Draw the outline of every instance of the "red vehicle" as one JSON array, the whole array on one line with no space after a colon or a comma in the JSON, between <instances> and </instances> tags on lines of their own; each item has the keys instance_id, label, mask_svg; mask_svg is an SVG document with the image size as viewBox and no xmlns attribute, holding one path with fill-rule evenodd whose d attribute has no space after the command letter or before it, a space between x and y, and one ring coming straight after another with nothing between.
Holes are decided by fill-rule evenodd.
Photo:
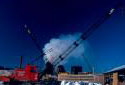
<instances>
[{"instance_id":1,"label":"red vehicle","mask_svg":"<svg viewBox=\"0 0 125 85\"><path fill-rule=\"evenodd\" d=\"M22 82L36 82L38 79L38 73L36 69L36 66L32 66L29 64L28 63L24 69L18 68L14 70L13 70L11 74L7 76L0 75L0 81L7 82L11 82L9 81L14 80Z\"/></svg>"}]
</instances>

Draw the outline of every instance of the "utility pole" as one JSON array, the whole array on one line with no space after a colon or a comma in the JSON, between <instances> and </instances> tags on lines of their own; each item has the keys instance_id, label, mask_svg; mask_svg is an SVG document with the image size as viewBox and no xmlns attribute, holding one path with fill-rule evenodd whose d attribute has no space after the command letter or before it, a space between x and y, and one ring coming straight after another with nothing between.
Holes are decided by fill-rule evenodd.
<instances>
[{"instance_id":1,"label":"utility pole","mask_svg":"<svg viewBox=\"0 0 125 85\"><path fill-rule=\"evenodd\" d=\"M22 69L22 66L23 58L24 57L20 56L20 69Z\"/></svg>"}]
</instances>

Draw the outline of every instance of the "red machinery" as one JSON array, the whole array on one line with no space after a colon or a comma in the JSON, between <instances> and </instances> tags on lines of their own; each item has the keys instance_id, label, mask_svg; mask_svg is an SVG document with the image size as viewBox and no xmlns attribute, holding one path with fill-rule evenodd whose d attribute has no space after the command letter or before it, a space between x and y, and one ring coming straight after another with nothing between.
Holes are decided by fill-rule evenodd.
<instances>
[{"instance_id":1,"label":"red machinery","mask_svg":"<svg viewBox=\"0 0 125 85\"><path fill-rule=\"evenodd\" d=\"M14 80L25 81L30 81L34 82L37 81L38 72L36 70L36 66L32 66L28 64L27 64L25 68L26 69L21 69L19 68L14 70L13 75L12 73L12 78L16 79Z\"/></svg>"},{"instance_id":2,"label":"red machinery","mask_svg":"<svg viewBox=\"0 0 125 85\"><path fill-rule=\"evenodd\" d=\"M36 66L32 66L28 64L27 64L25 68L24 69L18 68L17 68L11 72L11 74L7 76L0 76L0 81L7 82L9 82L11 79L22 82L36 82L38 79L38 73L36 69Z\"/></svg>"}]
</instances>

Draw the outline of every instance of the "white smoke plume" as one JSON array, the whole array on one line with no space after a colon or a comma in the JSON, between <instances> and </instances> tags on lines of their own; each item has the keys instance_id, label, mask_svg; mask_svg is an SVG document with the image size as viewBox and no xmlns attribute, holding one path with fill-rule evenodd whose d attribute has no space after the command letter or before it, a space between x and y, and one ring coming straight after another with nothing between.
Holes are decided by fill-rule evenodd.
<instances>
[{"instance_id":1,"label":"white smoke plume","mask_svg":"<svg viewBox=\"0 0 125 85\"><path fill-rule=\"evenodd\" d=\"M59 56L60 55L71 45L72 45L72 43L80 37L81 33L75 33L75 34L61 35L57 38L52 38L49 43L45 44L45 47L44 45L43 51L45 54L44 58L45 62L49 61L49 62L53 63ZM67 56L69 57L79 57L83 54L84 50L84 44L83 43L77 47L70 55ZM68 59L64 59L64 62L68 61L66 60Z\"/></svg>"}]
</instances>

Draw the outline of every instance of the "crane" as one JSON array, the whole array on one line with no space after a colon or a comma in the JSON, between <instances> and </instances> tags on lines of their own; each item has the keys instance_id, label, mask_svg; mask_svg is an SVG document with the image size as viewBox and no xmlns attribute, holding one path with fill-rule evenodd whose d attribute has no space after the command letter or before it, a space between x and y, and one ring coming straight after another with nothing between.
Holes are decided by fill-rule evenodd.
<instances>
[{"instance_id":1,"label":"crane","mask_svg":"<svg viewBox=\"0 0 125 85\"><path fill-rule=\"evenodd\" d=\"M41 72L40 73L39 79L40 78L45 74L48 73L49 74L53 73L54 68L67 57L68 57L68 55L72 52L85 40L95 32L93 31L96 31L99 27L100 25L104 23L104 22L110 18L110 17L114 12L117 8L119 8L120 5L119 4L117 5L113 8L112 8L108 11L98 20L97 21L97 22L93 24L89 27L87 31L86 31L75 41L60 55L59 55L57 59L55 59L55 61L51 63L51 62L48 61L46 64L46 65L43 71ZM41 48L36 39L33 35L29 28L25 25L25 28L28 34L28 36L29 34L31 38L35 44L37 48L41 53L42 54L33 61L39 60L38 59L43 57L45 54L43 53Z\"/></svg>"},{"instance_id":2,"label":"crane","mask_svg":"<svg viewBox=\"0 0 125 85\"><path fill-rule=\"evenodd\" d=\"M40 56L39 56L30 62L31 63L33 63L41 58L43 58L41 57L45 55L42 51L42 49L37 39L36 38L36 37L28 27L25 23L24 27L24 29L25 27L24 32L29 35L30 39L31 38L39 52L41 53Z\"/></svg>"},{"instance_id":3,"label":"crane","mask_svg":"<svg viewBox=\"0 0 125 85\"><path fill-rule=\"evenodd\" d=\"M36 37L28 27L27 25L24 25L24 29L25 27L24 31L25 33L29 35L29 36L32 40L40 53L41 53L40 56L39 56L30 62L30 63L34 63L35 62L42 58L45 54L43 52L41 47L36 38ZM52 74L53 72L53 65L49 62L48 61L45 65L45 67L41 73L40 71L40 75L42 75L42 76L46 74Z\"/></svg>"}]
</instances>

